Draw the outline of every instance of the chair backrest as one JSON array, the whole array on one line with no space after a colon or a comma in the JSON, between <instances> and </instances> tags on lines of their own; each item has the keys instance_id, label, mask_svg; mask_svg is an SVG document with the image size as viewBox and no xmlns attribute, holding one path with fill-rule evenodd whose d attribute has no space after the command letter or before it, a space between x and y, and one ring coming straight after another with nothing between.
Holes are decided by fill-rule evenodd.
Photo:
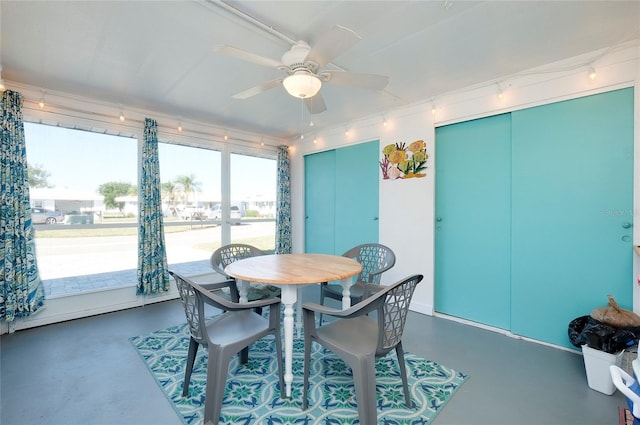
<instances>
[{"instance_id":1,"label":"chair backrest","mask_svg":"<svg viewBox=\"0 0 640 425\"><path fill-rule=\"evenodd\" d=\"M376 356L384 355L396 346L401 341L411 300L416 286L422 281L423 275L418 274L409 277L385 288L383 292L385 292L384 301L377 309L379 332Z\"/></svg>"},{"instance_id":2,"label":"chair backrest","mask_svg":"<svg viewBox=\"0 0 640 425\"><path fill-rule=\"evenodd\" d=\"M176 284L185 313L191 336L195 340L200 344L207 345L208 341L208 336L206 332L206 328L203 302L198 295L198 292L195 288L193 282L186 278L174 272L168 271L174 277Z\"/></svg>"},{"instance_id":3,"label":"chair backrest","mask_svg":"<svg viewBox=\"0 0 640 425\"><path fill-rule=\"evenodd\" d=\"M367 243L352 248L343 254L343 256L354 259L360 263L363 268L358 277L356 283L380 284L380 280L382 273L388 270L394 266L396 259L395 255L391 249L384 245L376 243Z\"/></svg>"},{"instance_id":4,"label":"chair backrest","mask_svg":"<svg viewBox=\"0 0 640 425\"><path fill-rule=\"evenodd\" d=\"M245 244L230 244L223 246L214 251L211 257L211 267L217 272L228 277L224 272L224 268L228 265L238 260L251 257L265 255L265 252L251 245Z\"/></svg>"}]
</instances>

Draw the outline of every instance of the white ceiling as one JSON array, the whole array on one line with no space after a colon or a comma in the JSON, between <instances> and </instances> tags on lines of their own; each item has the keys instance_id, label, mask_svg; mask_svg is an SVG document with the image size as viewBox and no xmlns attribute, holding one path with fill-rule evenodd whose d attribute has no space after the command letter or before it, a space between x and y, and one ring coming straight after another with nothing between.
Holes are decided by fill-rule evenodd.
<instances>
[{"instance_id":1,"label":"white ceiling","mask_svg":"<svg viewBox=\"0 0 640 425\"><path fill-rule=\"evenodd\" d=\"M2 0L0 4L1 28L1 61L4 79L50 90L86 96L132 108L146 109L170 115L287 139L298 136L303 124L313 120L316 129L330 127L420 101L427 101L444 93L511 75L528 69L640 38L640 1L212 1L20 1ZM363 39L325 68L390 76L390 81L385 91L373 91L325 83L321 89L328 111L311 116L298 99L289 96L281 86L245 100L233 99L231 95L263 82L284 76L284 72L215 53L214 47L225 44L278 60L295 40L315 41L337 23L351 29Z\"/></svg>"}]
</instances>

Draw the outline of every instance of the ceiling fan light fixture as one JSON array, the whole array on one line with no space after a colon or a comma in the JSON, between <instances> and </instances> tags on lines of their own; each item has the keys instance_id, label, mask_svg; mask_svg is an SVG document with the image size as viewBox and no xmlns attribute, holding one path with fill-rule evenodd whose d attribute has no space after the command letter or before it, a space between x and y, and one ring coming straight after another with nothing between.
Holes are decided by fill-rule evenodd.
<instances>
[{"instance_id":1,"label":"ceiling fan light fixture","mask_svg":"<svg viewBox=\"0 0 640 425\"><path fill-rule=\"evenodd\" d=\"M312 97L318 93L322 84L320 79L316 76L303 71L301 72L290 75L283 80L283 84L286 90L291 96L304 99Z\"/></svg>"}]
</instances>

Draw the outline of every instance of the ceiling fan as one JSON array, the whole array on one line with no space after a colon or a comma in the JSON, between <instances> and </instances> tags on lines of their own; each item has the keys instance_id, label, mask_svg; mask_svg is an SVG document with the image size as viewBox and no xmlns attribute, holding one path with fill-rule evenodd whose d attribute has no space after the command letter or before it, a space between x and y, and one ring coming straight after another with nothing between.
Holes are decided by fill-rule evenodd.
<instances>
[{"instance_id":1,"label":"ceiling fan","mask_svg":"<svg viewBox=\"0 0 640 425\"><path fill-rule=\"evenodd\" d=\"M354 32L348 28L336 25L327 33L322 36L312 47L304 41L298 41L286 52L282 56L280 61L258 55L248 51L225 45L216 47L215 51L222 54L264 66L280 69L286 73L286 77L268 81L233 95L237 99L246 99L278 86L283 85L289 94L295 97L303 99L310 113L314 114L322 112L327 109L322 95L319 91L323 83L342 85L374 90L383 90L389 82L389 77L380 75L356 73L342 71L322 70L323 67L355 45L361 38Z\"/></svg>"}]
</instances>

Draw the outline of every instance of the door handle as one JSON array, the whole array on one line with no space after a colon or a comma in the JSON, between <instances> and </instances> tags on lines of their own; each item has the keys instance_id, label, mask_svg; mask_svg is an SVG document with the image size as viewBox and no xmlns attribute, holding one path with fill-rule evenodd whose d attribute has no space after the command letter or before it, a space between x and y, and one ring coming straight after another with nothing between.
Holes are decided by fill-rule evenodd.
<instances>
[{"instance_id":1,"label":"door handle","mask_svg":"<svg viewBox=\"0 0 640 425\"><path fill-rule=\"evenodd\" d=\"M622 224L622 228L623 228L627 229L632 227L632 224L628 222L626 222Z\"/></svg>"},{"instance_id":2,"label":"door handle","mask_svg":"<svg viewBox=\"0 0 640 425\"><path fill-rule=\"evenodd\" d=\"M378 217L374 217L373 220L376 221L378 220Z\"/></svg>"},{"instance_id":3,"label":"door handle","mask_svg":"<svg viewBox=\"0 0 640 425\"><path fill-rule=\"evenodd\" d=\"M436 220L436 222L442 222L442 218L441 217L437 217Z\"/></svg>"}]
</instances>

